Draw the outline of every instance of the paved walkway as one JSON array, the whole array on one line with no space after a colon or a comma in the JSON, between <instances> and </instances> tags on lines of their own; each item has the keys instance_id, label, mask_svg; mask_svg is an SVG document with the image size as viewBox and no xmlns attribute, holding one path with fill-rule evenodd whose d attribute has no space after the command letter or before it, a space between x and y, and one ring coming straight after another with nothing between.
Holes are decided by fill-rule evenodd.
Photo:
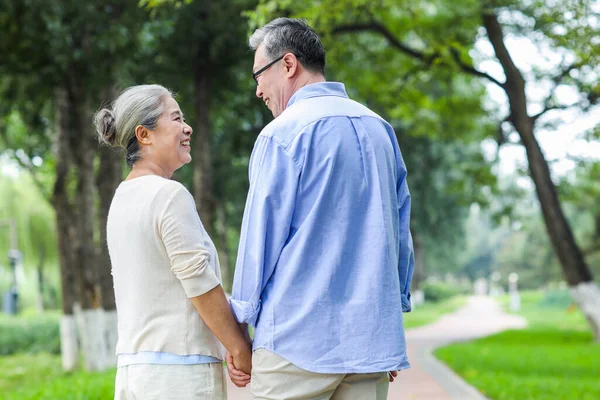
<instances>
[{"instance_id":1,"label":"paved walkway","mask_svg":"<svg viewBox=\"0 0 600 400\"><path fill-rule=\"evenodd\" d=\"M468 304L456 312L443 317L435 323L407 331L408 352L411 368L400 372L397 380L390 385L388 400L485 400L484 396L471 386L466 383L451 370L433 357L431 353L433 349L455 342L466 341L500 332L507 329L521 328L526 325L526 321L519 317L505 314L495 302L489 297L469 297ZM243 389L237 388L228 380L228 399L233 400L250 400L250 386Z\"/></svg>"}]
</instances>

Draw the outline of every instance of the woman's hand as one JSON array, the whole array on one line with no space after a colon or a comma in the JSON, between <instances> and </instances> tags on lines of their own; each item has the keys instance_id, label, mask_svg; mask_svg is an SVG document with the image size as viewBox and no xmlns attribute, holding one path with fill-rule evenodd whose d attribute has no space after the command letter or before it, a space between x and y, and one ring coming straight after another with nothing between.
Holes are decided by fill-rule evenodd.
<instances>
[{"instance_id":1,"label":"woman's hand","mask_svg":"<svg viewBox=\"0 0 600 400\"><path fill-rule=\"evenodd\" d=\"M250 382L251 360L251 351L248 351L249 355L239 355L235 359L229 351L228 351L226 355L226 359L228 372L231 380L237 387L245 387ZM247 372L249 373L244 372L244 368Z\"/></svg>"}]
</instances>

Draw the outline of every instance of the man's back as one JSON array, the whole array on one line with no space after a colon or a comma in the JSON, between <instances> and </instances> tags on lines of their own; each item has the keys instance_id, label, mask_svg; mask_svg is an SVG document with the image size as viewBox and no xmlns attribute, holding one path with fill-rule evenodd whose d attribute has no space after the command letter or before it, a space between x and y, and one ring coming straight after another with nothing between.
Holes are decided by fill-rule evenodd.
<instances>
[{"instance_id":1,"label":"man's back","mask_svg":"<svg viewBox=\"0 0 600 400\"><path fill-rule=\"evenodd\" d=\"M410 200L405 180L406 170L392 129L386 122L366 108L346 97L343 85L334 83L318 83L301 88L291 99L286 110L261 133L253 151L250 174L251 186L244 223L232 302L236 315L256 324L254 348L267 348L307 371L328 373L375 372L407 368L402 311L408 308L408 288L412 271L412 245L408 228ZM256 274L256 265L260 265L261 274Z\"/></svg>"}]
</instances>

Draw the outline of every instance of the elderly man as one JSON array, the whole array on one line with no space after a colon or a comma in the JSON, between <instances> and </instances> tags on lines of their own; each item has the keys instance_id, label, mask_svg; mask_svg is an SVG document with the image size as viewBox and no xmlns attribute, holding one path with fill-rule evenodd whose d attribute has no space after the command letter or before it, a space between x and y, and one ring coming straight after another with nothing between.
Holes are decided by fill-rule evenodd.
<instances>
[{"instance_id":1,"label":"elderly man","mask_svg":"<svg viewBox=\"0 0 600 400\"><path fill-rule=\"evenodd\" d=\"M409 229L410 200L405 167L394 131L386 121L364 106L348 98L343 84L325 81L325 53L318 35L302 20L278 18L253 33L249 45L255 52L253 77L257 84L256 95L263 100L276 118L258 135L250 162L250 187L244 215L231 302L231 306L238 322L254 326L252 393L255 399L386 399L389 383L399 370L408 368L402 313L410 311L410 286L414 265L412 241ZM230 366L230 375L235 384L244 385L248 379Z\"/></svg>"}]
</instances>

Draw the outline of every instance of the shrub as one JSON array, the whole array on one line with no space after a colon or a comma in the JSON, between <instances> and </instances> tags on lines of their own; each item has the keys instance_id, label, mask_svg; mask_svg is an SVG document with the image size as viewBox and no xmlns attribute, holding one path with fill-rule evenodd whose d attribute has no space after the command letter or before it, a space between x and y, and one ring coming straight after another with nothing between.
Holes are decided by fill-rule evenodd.
<instances>
[{"instance_id":1,"label":"shrub","mask_svg":"<svg viewBox=\"0 0 600 400\"><path fill-rule=\"evenodd\" d=\"M60 345L59 316L56 314L44 314L40 315L23 317L0 317L0 355L7 355L17 353L31 353L46 352L54 354L60 354Z\"/></svg>"},{"instance_id":2,"label":"shrub","mask_svg":"<svg viewBox=\"0 0 600 400\"><path fill-rule=\"evenodd\" d=\"M438 302L447 300L457 295L464 294L468 293L469 289L459 283L453 284L442 282L425 282L420 286L424 293L425 301L432 302Z\"/></svg>"},{"instance_id":3,"label":"shrub","mask_svg":"<svg viewBox=\"0 0 600 400\"><path fill-rule=\"evenodd\" d=\"M561 308L566 309L574 302L568 290L552 290L544 293L542 298L538 304L540 307L551 308Z\"/></svg>"}]
</instances>

